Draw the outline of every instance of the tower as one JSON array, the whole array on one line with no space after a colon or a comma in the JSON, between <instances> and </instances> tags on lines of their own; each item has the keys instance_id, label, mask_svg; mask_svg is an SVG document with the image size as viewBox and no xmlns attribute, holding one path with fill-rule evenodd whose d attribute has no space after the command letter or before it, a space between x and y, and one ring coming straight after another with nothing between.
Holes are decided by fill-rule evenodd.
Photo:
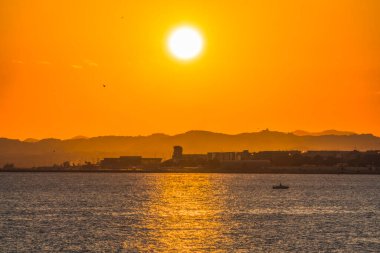
<instances>
[{"instance_id":1,"label":"tower","mask_svg":"<svg viewBox=\"0 0 380 253\"><path fill-rule=\"evenodd\" d=\"M182 146L175 146L174 145L173 150L172 158L174 162L177 162L182 159L182 156L183 150Z\"/></svg>"}]
</instances>

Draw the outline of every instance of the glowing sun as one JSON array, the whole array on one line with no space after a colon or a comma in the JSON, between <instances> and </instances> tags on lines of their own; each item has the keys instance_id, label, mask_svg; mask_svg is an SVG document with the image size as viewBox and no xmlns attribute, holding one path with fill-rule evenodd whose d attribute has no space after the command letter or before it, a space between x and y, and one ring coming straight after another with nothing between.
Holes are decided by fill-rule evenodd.
<instances>
[{"instance_id":1,"label":"glowing sun","mask_svg":"<svg viewBox=\"0 0 380 253\"><path fill-rule=\"evenodd\" d=\"M182 26L173 30L170 34L168 38L167 45L170 53L176 58L182 60L190 60L198 56L202 52L204 44L203 38L200 32L196 29L192 27L188 26Z\"/></svg>"}]
</instances>

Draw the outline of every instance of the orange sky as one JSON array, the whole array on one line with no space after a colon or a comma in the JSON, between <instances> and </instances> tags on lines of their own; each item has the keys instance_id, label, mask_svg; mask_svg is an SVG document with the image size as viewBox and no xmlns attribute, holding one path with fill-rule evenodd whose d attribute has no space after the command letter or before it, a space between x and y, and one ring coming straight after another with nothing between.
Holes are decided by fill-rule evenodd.
<instances>
[{"instance_id":1,"label":"orange sky","mask_svg":"<svg viewBox=\"0 0 380 253\"><path fill-rule=\"evenodd\" d=\"M173 134L195 129L232 133L257 131L266 128L280 131L337 129L380 134L380 0L350 0L224 1L166 1L89 1L13 0L0 2L0 136L14 138L40 138L49 137L68 138L78 135L94 136L101 135L143 135L159 132ZM202 57L187 63L177 61L167 54L165 42L168 33L173 27L184 23L194 25L205 35L206 47Z\"/></svg>"}]
</instances>

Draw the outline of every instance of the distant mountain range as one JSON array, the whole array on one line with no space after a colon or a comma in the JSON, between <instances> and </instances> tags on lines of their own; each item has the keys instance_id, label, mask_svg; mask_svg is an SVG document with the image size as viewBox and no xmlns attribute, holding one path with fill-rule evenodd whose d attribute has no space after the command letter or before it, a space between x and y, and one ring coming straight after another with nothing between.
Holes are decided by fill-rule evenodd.
<instances>
[{"instance_id":1,"label":"distant mountain range","mask_svg":"<svg viewBox=\"0 0 380 253\"><path fill-rule=\"evenodd\" d=\"M147 136L105 136L88 138L81 136L66 140L52 139L45 139L41 140L29 139L23 141L4 138L0 138L0 167L7 163L13 163L17 166L21 167L42 166L46 165L59 164L65 161L71 161L77 163L88 161L94 162L105 157L117 157L123 155L141 155L147 157L161 157L165 159L170 158L173 145L182 145L185 153L205 153L211 151L240 151L246 149L251 151L272 150L380 150L380 138L370 134L359 134L330 130L319 133L310 133L298 130L292 133L288 133L265 130L260 132L244 133L234 135L204 131L191 131L177 135L155 134Z\"/></svg>"},{"instance_id":2,"label":"distant mountain range","mask_svg":"<svg viewBox=\"0 0 380 253\"><path fill-rule=\"evenodd\" d=\"M357 133L345 131L330 130L326 130L321 132L309 132L301 130L297 130L292 133L298 136L317 136L332 135L336 135L340 136L345 135L354 135Z\"/></svg>"}]
</instances>

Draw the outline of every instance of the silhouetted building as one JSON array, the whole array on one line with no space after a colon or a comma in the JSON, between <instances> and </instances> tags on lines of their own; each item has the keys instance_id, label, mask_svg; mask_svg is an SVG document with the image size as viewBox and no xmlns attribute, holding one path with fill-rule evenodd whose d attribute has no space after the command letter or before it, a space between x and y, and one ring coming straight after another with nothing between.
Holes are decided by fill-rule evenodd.
<instances>
[{"instance_id":1,"label":"silhouetted building","mask_svg":"<svg viewBox=\"0 0 380 253\"><path fill-rule=\"evenodd\" d=\"M253 155L248 150L244 150L241 152L210 152L207 154L209 165L213 167L219 167L222 169L232 170L236 170L251 171L255 169L259 169L267 167L271 165L271 161L263 159L254 159Z\"/></svg>"},{"instance_id":2,"label":"silhouetted building","mask_svg":"<svg viewBox=\"0 0 380 253\"><path fill-rule=\"evenodd\" d=\"M183 154L183 148L180 146L174 146L173 148L173 152L172 156L171 163L178 165L185 166L195 166L205 164L207 161L207 155L205 154Z\"/></svg>"},{"instance_id":3,"label":"silhouetted building","mask_svg":"<svg viewBox=\"0 0 380 253\"><path fill-rule=\"evenodd\" d=\"M234 152L211 152L207 153L207 159L210 161L231 161L236 160L236 153Z\"/></svg>"},{"instance_id":4,"label":"silhouetted building","mask_svg":"<svg viewBox=\"0 0 380 253\"><path fill-rule=\"evenodd\" d=\"M245 150L241 152L209 152L207 155L209 161L226 161L245 160L253 160L253 156L252 155L248 150Z\"/></svg>"},{"instance_id":5,"label":"silhouetted building","mask_svg":"<svg viewBox=\"0 0 380 253\"><path fill-rule=\"evenodd\" d=\"M141 165L142 157L140 156L120 156L119 161L119 163L123 166L137 166Z\"/></svg>"},{"instance_id":6,"label":"silhouetted building","mask_svg":"<svg viewBox=\"0 0 380 253\"><path fill-rule=\"evenodd\" d=\"M262 151L256 152L253 154L253 158L256 159L269 159L269 160L286 157L290 157L301 154L301 151L293 150L289 150L291 151Z\"/></svg>"},{"instance_id":7,"label":"silhouetted building","mask_svg":"<svg viewBox=\"0 0 380 253\"><path fill-rule=\"evenodd\" d=\"M252 160L253 158L252 154L247 150L243 150L243 152L238 152L237 155L237 160Z\"/></svg>"},{"instance_id":8,"label":"silhouetted building","mask_svg":"<svg viewBox=\"0 0 380 253\"><path fill-rule=\"evenodd\" d=\"M119 163L120 159L118 158L104 158L104 159L100 161L100 166L106 168L115 168L119 167Z\"/></svg>"},{"instance_id":9,"label":"silhouetted building","mask_svg":"<svg viewBox=\"0 0 380 253\"><path fill-rule=\"evenodd\" d=\"M318 156L324 158L332 157L337 158L347 158L354 155L357 155L358 151L328 151L322 150L324 151L307 151L303 153L303 155L309 157L313 157L311 158Z\"/></svg>"},{"instance_id":10,"label":"silhouetted building","mask_svg":"<svg viewBox=\"0 0 380 253\"><path fill-rule=\"evenodd\" d=\"M142 158L141 160L141 164L143 167L150 168L156 168L160 166L162 159L163 158Z\"/></svg>"},{"instance_id":11,"label":"silhouetted building","mask_svg":"<svg viewBox=\"0 0 380 253\"><path fill-rule=\"evenodd\" d=\"M183 154L182 157L181 161L186 162L200 162L202 163L207 161L207 155L205 154Z\"/></svg>"},{"instance_id":12,"label":"silhouetted building","mask_svg":"<svg viewBox=\"0 0 380 253\"><path fill-rule=\"evenodd\" d=\"M113 169L122 169L141 168L154 168L159 167L162 159L160 158L144 158L140 156L121 156L118 158L104 158L104 159L100 161L100 165L102 168Z\"/></svg>"},{"instance_id":13,"label":"silhouetted building","mask_svg":"<svg viewBox=\"0 0 380 253\"><path fill-rule=\"evenodd\" d=\"M175 146L174 145L173 150L172 158L174 162L180 162L178 161L182 160L183 150L182 146Z\"/></svg>"}]
</instances>

